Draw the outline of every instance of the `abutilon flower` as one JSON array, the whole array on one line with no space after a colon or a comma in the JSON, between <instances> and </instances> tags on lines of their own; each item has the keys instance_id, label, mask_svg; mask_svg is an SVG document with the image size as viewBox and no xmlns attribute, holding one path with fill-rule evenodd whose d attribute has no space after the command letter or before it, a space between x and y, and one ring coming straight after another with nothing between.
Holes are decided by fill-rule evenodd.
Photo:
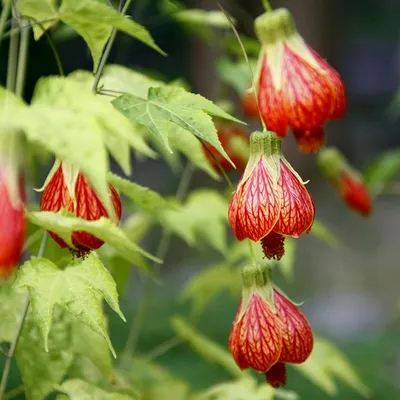
<instances>
[{"instance_id":1,"label":"abutilon flower","mask_svg":"<svg viewBox=\"0 0 400 400\"><path fill-rule=\"evenodd\" d=\"M305 153L309 154L318 152L325 143L326 138L325 137L325 132L323 128L318 128L313 130L299 131L293 128L293 133L295 137L299 150Z\"/></svg>"},{"instance_id":2,"label":"abutilon flower","mask_svg":"<svg viewBox=\"0 0 400 400\"><path fill-rule=\"evenodd\" d=\"M217 120L215 124L218 136L222 146L235 165L238 170L242 171L245 167L248 159L249 149L249 135L245 130L233 123L224 121ZM219 171L217 162L217 160L225 172L231 172L234 168L230 162L224 158L218 150L213 146L208 143L203 146L203 152L215 170Z\"/></svg>"},{"instance_id":3,"label":"abutilon flower","mask_svg":"<svg viewBox=\"0 0 400 400\"><path fill-rule=\"evenodd\" d=\"M256 78L258 86L258 101L262 117L268 130L274 131L280 137L286 136L289 126L294 130L298 141L315 138L328 120L343 117L346 105L346 100L344 84L338 73L305 42L296 30L292 16L287 9L277 9L259 16L255 21L255 31L262 45ZM314 151L319 141L314 141L312 146L301 146L304 151ZM318 136L320 144L322 138Z\"/></svg>"},{"instance_id":4,"label":"abutilon flower","mask_svg":"<svg viewBox=\"0 0 400 400\"><path fill-rule=\"evenodd\" d=\"M309 232L314 220L315 210L313 201L302 180L281 153L281 141L273 132L254 132L250 137L250 157L245 170L234 193L229 206L229 221L232 229L237 239L242 240L246 238L256 241L262 240L263 249L266 257L280 259L284 253L284 235L296 237Z\"/></svg>"},{"instance_id":5,"label":"abutilon flower","mask_svg":"<svg viewBox=\"0 0 400 400\"><path fill-rule=\"evenodd\" d=\"M17 266L21 258L23 247L26 227L24 213L25 196L23 172L22 171L21 159L23 149L21 148L18 135L14 132L2 132L0 135L0 278L7 278Z\"/></svg>"},{"instance_id":6,"label":"abutilon flower","mask_svg":"<svg viewBox=\"0 0 400 400\"><path fill-rule=\"evenodd\" d=\"M243 370L250 367L259 372L265 374L267 382L274 387L281 387L286 381L286 363L302 363L309 357L313 348L313 335L311 327L307 319L293 303L277 290L273 288L270 275L270 271L267 266L247 266L242 271L243 283L242 300L237 312L229 338L229 348L238 366Z\"/></svg>"},{"instance_id":7,"label":"abutilon flower","mask_svg":"<svg viewBox=\"0 0 400 400\"><path fill-rule=\"evenodd\" d=\"M325 148L319 153L318 160L318 165L327 178L336 189L343 200L350 208L364 216L368 216L372 211L372 200L370 194L361 174L356 169L352 167L341 153L335 148Z\"/></svg>"},{"instance_id":8,"label":"abutilon flower","mask_svg":"<svg viewBox=\"0 0 400 400\"><path fill-rule=\"evenodd\" d=\"M98 197L96 193L84 175L77 169L65 162L56 161L45 183L41 199L40 207L41 211L48 211L57 212L63 209L74 214L80 218L91 221L109 216L104 206ZM70 248L71 252L79 256L81 256L93 249L97 249L103 245L102 241L86 231L74 231L71 235L71 241L74 248ZM113 186L109 183L109 189L112 202L118 223L120 221L122 209L120 197ZM53 232L49 232L52 237L61 248L69 247L67 243Z\"/></svg>"}]
</instances>

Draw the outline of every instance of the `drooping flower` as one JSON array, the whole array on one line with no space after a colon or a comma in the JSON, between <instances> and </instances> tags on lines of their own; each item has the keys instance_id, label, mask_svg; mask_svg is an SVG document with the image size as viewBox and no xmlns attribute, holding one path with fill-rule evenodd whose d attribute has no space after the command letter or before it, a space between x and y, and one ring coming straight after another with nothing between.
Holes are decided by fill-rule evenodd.
<instances>
[{"instance_id":1,"label":"drooping flower","mask_svg":"<svg viewBox=\"0 0 400 400\"><path fill-rule=\"evenodd\" d=\"M229 348L237 364L242 370L250 367L259 372L265 374L267 382L274 387L281 387L286 381L286 363L303 363L311 353L313 346L313 335L309 322L296 306L277 290L273 288L269 268L267 266L246 266L242 271L243 283L242 301L239 306L229 338Z\"/></svg>"},{"instance_id":2,"label":"drooping flower","mask_svg":"<svg viewBox=\"0 0 400 400\"><path fill-rule=\"evenodd\" d=\"M343 200L350 208L364 216L368 216L372 211L372 200L370 194L361 174L354 168L350 165L343 155L336 148L330 147L332 148L325 148L319 153L318 160L318 165L327 178L336 189Z\"/></svg>"},{"instance_id":3,"label":"drooping flower","mask_svg":"<svg viewBox=\"0 0 400 400\"><path fill-rule=\"evenodd\" d=\"M273 132L253 132L250 138L250 157L243 175L231 200L229 207L229 220L232 230L239 241L248 238L254 241L262 240L262 243L266 257L280 259L284 253L284 235L297 237L304 233L308 233L314 220L315 208L311 197L304 185L304 183L281 153L281 141Z\"/></svg>"},{"instance_id":4,"label":"drooping flower","mask_svg":"<svg viewBox=\"0 0 400 400\"><path fill-rule=\"evenodd\" d=\"M246 131L234 123L225 121L217 120L215 124L218 136L222 146L237 168L240 171L244 170L248 159L249 149L249 136ZM208 143L203 148L203 152L215 170L219 171L218 164L219 163L226 173L234 169L231 163L223 157L217 149Z\"/></svg>"},{"instance_id":5,"label":"drooping flower","mask_svg":"<svg viewBox=\"0 0 400 400\"><path fill-rule=\"evenodd\" d=\"M287 9L277 9L259 16L255 21L255 30L262 46L256 78L258 85L258 101L262 116L267 128L277 133L278 136L284 137L291 126L296 132L298 137L307 136L307 132L318 132L329 119L340 118L344 113L346 105L346 100L344 84L338 73L304 41L297 31L292 17Z\"/></svg>"},{"instance_id":6,"label":"drooping flower","mask_svg":"<svg viewBox=\"0 0 400 400\"><path fill-rule=\"evenodd\" d=\"M23 150L21 146L19 135L15 132L2 132L0 135L0 278L7 278L17 266L21 258L23 247L26 227L24 213L25 196L24 181L22 169L22 162Z\"/></svg>"},{"instance_id":7,"label":"drooping flower","mask_svg":"<svg viewBox=\"0 0 400 400\"><path fill-rule=\"evenodd\" d=\"M74 214L80 218L91 221L100 219L102 217L108 217L108 213L92 187L84 175L79 170L65 162L56 161L56 162L45 183L41 199L40 207L41 211L49 211L56 212L64 210ZM84 231L74 231L71 235L71 242L74 247L69 249L75 254L79 256L83 255L93 249L97 249L103 245L103 241L89 233ZM119 222L122 210L120 197L113 186L109 184L110 195L115 212L116 222ZM61 248L69 247L67 243L53 232L49 232L52 237Z\"/></svg>"}]
</instances>

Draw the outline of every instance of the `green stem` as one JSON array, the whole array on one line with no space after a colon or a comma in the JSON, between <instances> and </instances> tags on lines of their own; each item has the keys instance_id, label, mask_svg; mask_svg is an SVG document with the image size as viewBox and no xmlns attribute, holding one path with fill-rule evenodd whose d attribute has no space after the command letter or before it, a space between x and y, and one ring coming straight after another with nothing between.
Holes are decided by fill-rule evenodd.
<instances>
[{"instance_id":1,"label":"green stem","mask_svg":"<svg viewBox=\"0 0 400 400\"><path fill-rule=\"evenodd\" d=\"M18 61L18 66L16 80L16 84L15 91L18 96L22 97L24 89L26 74L27 62L28 56L28 52L30 33L30 27L24 27L21 32L21 36L19 52ZM23 19L22 22L26 22Z\"/></svg>"},{"instance_id":2,"label":"green stem","mask_svg":"<svg viewBox=\"0 0 400 400\"><path fill-rule=\"evenodd\" d=\"M134 353L140 333L149 305L152 293L154 278L148 278L145 285L145 291L137 312L132 322L129 332L127 341L123 352L123 356L127 356L130 352ZM183 201L186 197L195 168L192 163L188 163L182 174L176 193L176 197L179 202ZM172 235L170 230L164 227L162 234L156 253L156 257L162 259L166 257ZM161 265L154 263L152 267L155 277L159 274ZM125 357L121 357L123 362Z\"/></svg>"},{"instance_id":3,"label":"green stem","mask_svg":"<svg viewBox=\"0 0 400 400\"><path fill-rule=\"evenodd\" d=\"M272 12L273 10L271 5L269 1L270 0L262 0L263 5L265 10L268 12Z\"/></svg>"},{"instance_id":4,"label":"green stem","mask_svg":"<svg viewBox=\"0 0 400 400\"><path fill-rule=\"evenodd\" d=\"M0 387L0 400L4 400L4 397L10 374L11 370L12 362L24 324L29 308L30 303L29 296L27 294L24 301L24 305L22 313L21 318L18 325L8 353L3 372ZM37 257L43 257L47 243L48 235L46 230L43 235L42 241L38 253Z\"/></svg>"},{"instance_id":5,"label":"green stem","mask_svg":"<svg viewBox=\"0 0 400 400\"><path fill-rule=\"evenodd\" d=\"M2 41L4 32L6 26L7 20L11 10L11 1L7 1L3 6L3 8L0 17L0 46Z\"/></svg>"},{"instance_id":6,"label":"green stem","mask_svg":"<svg viewBox=\"0 0 400 400\"><path fill-rule=\"evenodd\" d=\"M258 264L256 262L255 252L254 251L253 244L251 240L248 240L248 244L250 253L251 254L252 264L254 265Z\"/></svg>"},{"instance_id":7,"label":"green stem","mask_svg":"<svg viewBox=\"0 0 400 400\"><path fill-rule=\"evenodd\" d=\"M17 69L18 58L18 54L19 34L15 34L10 37L9 44L8 64L7 69L7 80L6 84L7 90L14 92L15 90L16 75ZM18 22L15 17L12 20L12 27L14 28L18 26Z\"/></svg>"},{"instance_id":8,"label":"green stem","mask_svg":"<svg viewBox=\"0 0 400 400\"><path fill-rule=\"evenodd\" d=\"M105 65L107 61L116 37L117 33L117 29L113 28L110 38L102 55L97 69L92 87L92 91L95 93L97 92L97 88L103 71ZM132 0L127 0L124 6L121 11L121 14L124 16L131 4Z\"/></svg>"},{"instance_id":9,"label":"green stem","mask_svg":"<svg viewBox=\"0 0 400 400\"><path fill-rule=\"evenodd\" d=\"M4 399L5 400L9 400L14 398L24 393L25 392L25 388L24 385L21 385L17 387L16 388L11 390L5 394Z\"/></svg>"}]
</instances>

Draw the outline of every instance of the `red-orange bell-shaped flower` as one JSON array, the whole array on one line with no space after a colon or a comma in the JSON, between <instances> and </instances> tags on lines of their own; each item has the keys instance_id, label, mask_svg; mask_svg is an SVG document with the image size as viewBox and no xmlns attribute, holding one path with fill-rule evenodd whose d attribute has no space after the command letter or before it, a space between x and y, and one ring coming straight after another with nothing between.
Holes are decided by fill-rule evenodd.
<instances>
[{"instance_id":1,"label":"red-orange bell-shaped flower","mask_svg":"<svg viewBox=\"0 0 400 400\"><path fill-rule=\"evenodd\" d=\"M303 233L309 231L314 220L315 211L314 204L310 195L305 187L304 183L281 153L281 141L273 132L253 132L250 138L250 157L243 175L231 200L229 207L229 220L232 230L239 241L248 238L254 241L262 240L265 254L268 258L280 258L283 254L283 235L298 237Z\"/></svg>"},{"instance_id":2,"label":"red-orange bell-shaped flower","mask_svg":"<svg viewBox=\"0 0 400 400\"><path fill-rule=\"evenodd\" d=\"M282 138L286 135L290 126L295 131L297 140L304 136L310 136L310 132L319 132L329 119L340 118L344 113L346 105L346 98L344 85L338 73L305 42L296 30L292 16L287 9L277 9L259 16L255 21L255 29L262 46L256 79L258 84L258 102L264 122L267 128ZM303 148L304 152L308 150L307 146ZM311 151L316 151L314 146Z\"/></svg>"},{"instance_id":3,"label":"red-orange bell-shaped flower","mask_svg":"<svg viewBox=\"0 0 400 400\"><path fill-rule=\"evenodd\" d=\"M243 171L247 163L249 152L249 134L243 129L235 123L219 120L218 119L215 123L217 130L218 137L222 146L239 171ZM203 148L204 153L216 171L219 171L218 164L219 163L225 172L231 172L234 168L230 162L226 160L216 148L207 143Z\"/></svg>"},{"instance_id":4,"label":"red-orange bell-shaped flower","mask_svg":"<svg viewBox=\"0 0 400 400\"><path fill-rule=\"evenodd\" d=\"M23 174L22 173L21 158L23 150L19 145L19 136L14 132L2 132L0 135L0 279L9 277L18 265L22 254L25 232L26 228L24 212L25 195Z\"/></svg>"},{"instance_id":5,"label":"red-orange bell-shaped flower","mask_svg":"<svg viewBox=\"0 0 400 400\"><path fill-rule=\"evenodd\" d=\"M350 208L364 216L368 216L372 211L372 200L370 194L361 174L351 166L342 154L335 148L324 148L320 153L318 157L318 165L328 179L336 189L343 200Z\"/></svg>"},{"instance_id":6,"label":"red-orange bell-shaped flower","mask_svg":"<svg viewBox=\"0 0 400 400\"><path fill-rule=\"evenodd\" d=\"M102 217L108 217L108 213L92 187L84 175L76 169L65 162L56 161L56 162L45 184L41 199L40 207L41 211L48 211L57 212L63 209L74 214L80 218L91 221L100 219ZM71 242L75 248L69 249L78 255L83 255L93 249L97 249L103 245L102 241L86 231L73 231L71 237ZM115 215L119 222L122 210L120 197L112 185L109 184L110 195L115 212ZM49 232L52 237L61 248L69 247L67 243L53 232Z\"/></svg>"},{"instance_id":7,"label":"red-orange bell-shaped flower","mask_svg":"<svg viewBox=\"0 0 400 400\"><path fill-rule=\"evenodd\" d=\"M273 288L268 267L256 266L248 266L243 269L243 291L242 300L236 315L229 339L229 348L238 366L242 369L252 368L257 371L266 375L267 382L275 387L282 386L286 381L286 363L303 363L309 356L313 348L313 335L310 324L304 315L299 311L297 307L277 290Z\"/></svg>"}]
</instances>

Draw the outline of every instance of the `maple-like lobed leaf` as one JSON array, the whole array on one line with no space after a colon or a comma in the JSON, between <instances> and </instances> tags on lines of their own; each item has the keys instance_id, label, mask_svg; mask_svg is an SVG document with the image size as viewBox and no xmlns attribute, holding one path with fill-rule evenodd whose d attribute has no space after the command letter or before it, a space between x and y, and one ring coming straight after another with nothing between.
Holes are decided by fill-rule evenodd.
<instances>
[{"instance_id":1,"label":"maple-like lobed leaf","mask_svg":"<svg viewBox=\"0 0 400 400\"><path fill-rule=\"evenodd\" d=\"M43 337L45 350L49 351L49 335L53 320L56 305L62 307L96 332L102 335L107 342L111 351L115 357L115 352L112 346L103 317L102 302L103 297L113 310L124 320L125 319L119 307L116 285L111 276L97 256L91 254L83 260L73 262L62 271L56 265L45 259L33 257L20 268L14 286L18 288L27 288L30 298L33 315Z\"/></svg>"}]
</instances>

